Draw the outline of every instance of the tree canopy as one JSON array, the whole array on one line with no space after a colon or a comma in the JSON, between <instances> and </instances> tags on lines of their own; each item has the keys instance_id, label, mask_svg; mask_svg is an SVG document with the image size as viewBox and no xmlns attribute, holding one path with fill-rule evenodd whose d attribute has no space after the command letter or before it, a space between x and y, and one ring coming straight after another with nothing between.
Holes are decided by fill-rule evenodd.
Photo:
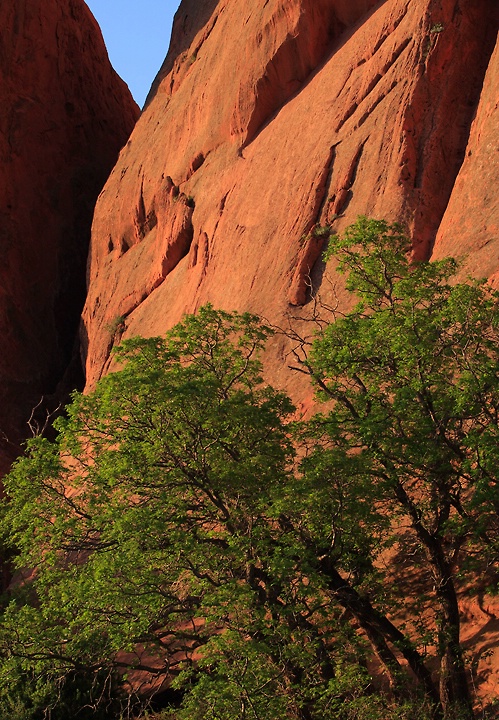
<instances>
[{"instance_id":1,"label":"tree canopy","mask_svg":"<svg viewBox=\"0 0 499 720\"><path fill-rule=\"evenodd\" d=\"M498 355L499 297L481 281L455 282L456 262L410 263L408 240L398 226L362 218L341 237L330 236L328 255L336 257L358 302L351 312L321 319L313 339L292 332L299 368L310 376L325 409L306 422L296 420L290 398L263 382L260 354L273 331L254 316L202 308L196 316L188 316L163 338L127 340L116 352L119 369L101 380L91 395L75 394L65 416L56 420L57 439L33 438L5 481L7 496L2 513L3 541L13 551L19 578L4 599L0 635L0 707L13 718L40 719L49 708L53 719L110 712L114 699L134 713L147 700L147 690L164 688L165 716L186 720L264 719L337 720L436 718L473 718L473 701L460 634L459 587L478 593L477 574L496 562L498 547Z\"/></svg>"}]
</instances>

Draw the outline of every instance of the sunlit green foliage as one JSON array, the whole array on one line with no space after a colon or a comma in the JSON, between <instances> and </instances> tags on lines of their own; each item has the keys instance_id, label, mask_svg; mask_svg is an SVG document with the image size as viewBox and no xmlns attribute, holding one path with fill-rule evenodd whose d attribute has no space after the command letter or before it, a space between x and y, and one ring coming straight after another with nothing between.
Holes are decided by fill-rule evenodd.
<instances>
[{"instance_id":1,"label":"sunlit green foliage","mask_svg":"<svg viewBox=\"0 0 499 720\"><path fill-rule=\"evenodd\" d=\"M0 629L0 710L18 720L37 720L48 708L60 720L77 712L111 712L111 701L136 702L128 694L148 681L168 685L182 704L164 711L175 720L398 720L472 718L460 642L456 574L473 578L477 559L494 561L497 550L498 297L481 283L451 284L455 262L410 264L406 238L397 226L361 219L341 238L331 238L330 246L360 303L350 314L335 317L300 359L328 410L306 423L292 422L294 409L288 397L262 382L259 355L272 332L255 317L202 308L197 316L188 316L164 338L128 340L117 351L118 370L103 378L91 395L75 395L65 417L56 421L57 441L34 437L5 482L9 498L3 509L4 542L16 553L16 566L31 575L6 597ZM425 592L402 585L408 563L420 572ZM432 674L425 649L433 644L441 662L440 687ZM408 624L395 619L401 611Z\"/></svg>"},{"instance_id":2,"label":"sunlit green foliage","mask_svg":"<svg viewBox=\"0 0 499 720\"><path fill-rule=\"evenodd\" d=\"M497 559L499 492L498 418L499 414L499 295L477 280L458 285L453 279L458 264L452 259L429 263L409 263L408 243L399 226L362 218L340 238L332 238L328 253L338 258L340 270L347 273L347 286L360 299L354 311L338 318L320 334L306 363L324 399L333 400L333 410L314 419L315 435L323 441L306 463L322 475L329 456L334 463L346 450L349 456L338 477L352 466L356 494L363 498L369 485L378 521L368 520L368 533L388 517L393 526L391 542L405 562L411 555L423 577L427 575L431 612L435 617L437 653L441 661L440 698L445 709L459 706L472 715L460 637L456 578L464 578L478 557L482 569ZM423 630L428 638L433 621L420 621Z\"/></svg>"}]
</instances>

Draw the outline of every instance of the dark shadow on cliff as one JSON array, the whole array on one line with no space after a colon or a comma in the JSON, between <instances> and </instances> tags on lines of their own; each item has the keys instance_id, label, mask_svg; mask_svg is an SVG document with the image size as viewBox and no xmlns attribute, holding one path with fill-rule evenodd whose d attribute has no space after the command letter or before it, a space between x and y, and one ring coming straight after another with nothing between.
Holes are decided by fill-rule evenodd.
<instances>
[{"instance_id":1,"label":"dark shadow on cliff","mask_svg":"<svg viewBox=\"0 0 499 720\"><path fill-rule=\"evenodd\" d=\"M145 102L144 109L148 106L155 96L161 82L172 69L176 59L189 48L198 32L207 24L219 4L219 0L182 0L174 18L170 43L167 55L152 85Z\"/></svg>"}]
</instances>

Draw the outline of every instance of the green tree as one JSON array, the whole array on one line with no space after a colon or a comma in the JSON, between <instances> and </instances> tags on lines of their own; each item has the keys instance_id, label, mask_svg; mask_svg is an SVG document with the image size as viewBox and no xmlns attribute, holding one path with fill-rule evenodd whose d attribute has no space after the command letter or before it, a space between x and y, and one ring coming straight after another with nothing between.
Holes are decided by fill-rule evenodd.
<instances>
[{"instance_id":1,"label":"green tree","mask_svg":"<svg viewBox=\"0 0 499 720\"><path fill-rule=\"evenodd\" d=\"M347 274L347 287L360 301L351 313L337 316L316 338L309 353L300 356L302 368L311 374L321 398L330 402L328 412L316 417L308 428L317 445L304 464L304 473L315 480L327 503L333 494L338 510L331 517L329 558L344 565L343 555L352 556L351 576L361 595L364 587L376 598L375 606L389 608L392 600L384 590L389 577L397 585L397 572L381 570L389 548L398 550L397 568L410 564L429 579L427 613L420 616L420 636L413 625L410 638L422 648L434 630L440 666L439 696L445 717L473 717L472 700L460 636L460 615L456 582L473 577L477 559L483 568L497 559L499 492L498 414L499 410L499 295L482 282L456 283L453 277L457 268L456 261L410 263L410 244L398 225L361 218L340 237L331 237L328 254L339 259L339 270ZM399 651L406 641L377 624L382 637ZM355 498L368 498L370 515L365 522L355 506ZM385 647L379 655L389 672L398 665ZM406 607L417 602L417 586L410 593ZM352 533L345 521L349 514L356 528ZM359 543L360 524L368 537Z\"/></svg>"},{"instance_id":2,"label":"green tree","mask_svg":"<svg viewBox=\"0 0 499 720\"><path fill-rule=\"evenodd\" d=\"M92 395L75 395L66 418L56 421L57 441L34 438L6 481L9 502L4 507L5 536L17 553L17 568L32 568L30 581L19 587L6 605L0 627L0 687L12 714L27 692L30 700L18 717L39 718L48 707L58 717L72 716L80 706L97 707L130 676L130 689L140 682L171 682L184 695L181 718L259 718L316 720L359 718L359 702L381 719L390 716L389 700L372 695L372 681L365 668L366 649L322 576L315 546L300 535L302 480L293 472L294 452L287 423L293 408L287 397L262 383L257 355L270 332L254 316L223 313L206 306L196 317L188 317L163 339L134 339L123 344L116 357L124 366L101 381ZM79 681L72 708L68 700L75 679ZM13 691L16 676L24 692Z\"/></svg>"},{"instance_id":3,"label":"green tree","mask_svg":"<svg viewBox=\"0 0 499 720\"><path fill-rule=\"evenodd\" d=\"M16 549L18 567L35 569L28 593L36 595L33 603L22 593L6 607L3 622L4 683L9 681L12 663L21 658L26 668L59 684L69 673L130 666L156 677L165 676L209 641L225 608L254 536L258 540L260 507L269 500L267 488L282 483L291 449L282 422L292 408L287 398L261 384L259 364L255 356L269 332L254 317L223 314L208 307L179 325L166 339L133 340L123 345L116 357L125 367L104 379L92 395L76 395L65 419L57 420L58 439L54 444L39 436L28 443L27 456L20 460L5 483L9 499L3 522ZM135 654L138 643L145 651L130 660L123 653Z\"/></svg>"},{"instance_id":4,"label":"green tree","mask_svg":"<svg viewBox=\"0 0 499 720\"><path fill-rule=\"evenodd\" d=\"M61 720L83 706L93 709L111 701L114 689L126 697L140 682L167 683L182 696L181 707L171 711L176 720L407 720L472 718L471 699L460 638L456 577L476 577L476 567L497 557L498 296L481 283L453 284L454 262L410 264L408 243L398 227L363 219L329 245L359 302L352 312L324 325L311 346L295 333L300 369L309 374L328 409L307 423L291 423L294 409L288 397L263 383L258 356L271 332L252 315L220 312L208 306L187 318L163 338L127 340L116 353L122 368L103 379L91 395L75 395L66 417L57 420L55 442L35 437L5 482L9 498L3 508L4 538L17 555L17 567L30 573L5 600L0 632L0 709L19 719L38 719L47 708ZM420 587L410 584L399 593L408 564L429 585L418 609ZM437 686L426 646L434 642L441 663ZM369 670L373 652L390 685L388 691Z\"/></svg>"}]
</instances>

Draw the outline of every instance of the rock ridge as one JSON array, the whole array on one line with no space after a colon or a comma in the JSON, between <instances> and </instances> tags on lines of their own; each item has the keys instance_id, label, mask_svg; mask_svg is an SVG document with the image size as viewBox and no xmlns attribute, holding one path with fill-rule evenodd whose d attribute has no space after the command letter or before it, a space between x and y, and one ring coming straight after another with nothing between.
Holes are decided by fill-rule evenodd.
<instances>
[{"instance_id":1,"label":"rock ridge","mask_svg":"<svg viewBox=\"0 0 499 720\"><path fill-rule=\"evenodd\" d=\"M170 50L150 93L147 105L96 206L89 262L89 292L84 314L84 354L89 388L108 369L111 341L107 327L128 308L124 335L162 333L182 316L208 301L219 307L255 311L278 323L307 303L313 293L338 295L340 303L348 302L333 268L322 266L320 238L310 233L325 224L339 232L360 214L403 221L410 231L417 259L452 250L449 239L461 207L460 194L474 183L470 151L478 158L482 135L476 118L481 117L491 140L498 127L492 94L497 91L497 7L486 0L425 0L419 4L401 0L274 0L201 2L183 1L176 15ZM498 273L497 239L490 240L480 257L488 256L487 275ZM108 249L118 247L122 238L133 244L133 255L125 261ZM269 371L286 384L286 375L277 348ZM156 224L137 234L135 217L153 212ZM186 227L170 197L170 182L178 191ZM497 181L497 155L493 155L487 178ZM493 210L486 236L492 232L498 202L488 201Z\"/></svg>"}]
</instances>

